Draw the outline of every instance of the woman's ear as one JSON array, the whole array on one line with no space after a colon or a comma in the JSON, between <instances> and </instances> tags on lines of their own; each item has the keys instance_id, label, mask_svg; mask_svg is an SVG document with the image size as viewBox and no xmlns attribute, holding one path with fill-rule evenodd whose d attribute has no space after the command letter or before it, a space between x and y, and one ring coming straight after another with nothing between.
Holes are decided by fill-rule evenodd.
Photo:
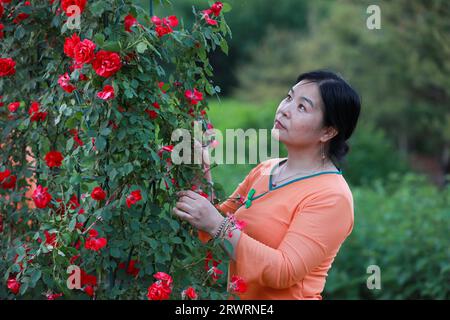
<instances>
[{"instance_id":1,"label":"woman's ear","mask_svg":"<svg viewBox=\"0 0 450 320\"><path fill-rule=\"evenodd\" d=\"M324 143L330 140L338 134L338 132L334 127L330 126L324 128L324 131L320 139L320 141Z\"/></svg>"}]
</instances>

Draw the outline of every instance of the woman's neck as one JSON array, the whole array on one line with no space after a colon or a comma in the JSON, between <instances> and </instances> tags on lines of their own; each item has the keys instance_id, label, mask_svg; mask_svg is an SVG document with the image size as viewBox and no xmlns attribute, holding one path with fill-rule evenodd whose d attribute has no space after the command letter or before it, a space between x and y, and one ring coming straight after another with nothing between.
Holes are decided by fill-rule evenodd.
<instances>
[{"instance_id":1,"label":"woman's neck","mask_svg":"<svg viewBox=\"0 0 450 320\"><path fill-rule=\"evenodd\" d=\"M316 149L305 150L305 149L300 150L298 149L288 148L288 155L284 170L284 174L299 172L321 171L332 170L337 170L336 166L327 157L323 163L321 152Z\"/></svg>"}]
</instances>

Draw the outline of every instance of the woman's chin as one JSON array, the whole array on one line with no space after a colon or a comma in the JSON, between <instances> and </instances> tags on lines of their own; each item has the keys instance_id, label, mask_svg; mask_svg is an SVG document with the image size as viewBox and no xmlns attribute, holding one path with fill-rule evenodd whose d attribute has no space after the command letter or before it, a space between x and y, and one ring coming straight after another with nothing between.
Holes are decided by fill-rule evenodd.
<instances>
[{"instance_id":1,"label":"woman's chin","mask_svg":"<svg viewBox=\"0 0 450 320\"><path fill-rule=\"evenodd\" d=\"M283 142L284 138L284 131L286 130L282 129L272 128L271 132L271 136L275 139L281 142Z\"/></svg>"}]
</instances>

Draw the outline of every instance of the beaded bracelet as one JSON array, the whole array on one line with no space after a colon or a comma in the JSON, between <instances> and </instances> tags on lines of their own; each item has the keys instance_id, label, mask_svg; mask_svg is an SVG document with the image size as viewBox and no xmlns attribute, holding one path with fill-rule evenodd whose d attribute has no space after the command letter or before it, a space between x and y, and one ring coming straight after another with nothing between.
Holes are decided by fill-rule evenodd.
<instances>
[{"instance_id":1,"label":"beaded bracelet","mask_svg":"<svg viewBox=\"0 0 450 320\"><path fill-rule=\"evenodd\" d=\"M221 233L222 230L227 223L229 219L227 216L226 218L224 218L220 225L218 230L217 231L213 236L214 239L217 239Z\"/></svg>"},{"instance_id":2,"label":"beaded bracelet","mask_svg":"<svg viewBox=\"0 0 450 320\"><path fill-rule=\"evenodd\" d=\"M227 222L224 227L221 231L218 236L218 238L225 239L229 233L229 232L237 229L235 222L231 219L227 217Z\"/></svg>"}]
</instances>

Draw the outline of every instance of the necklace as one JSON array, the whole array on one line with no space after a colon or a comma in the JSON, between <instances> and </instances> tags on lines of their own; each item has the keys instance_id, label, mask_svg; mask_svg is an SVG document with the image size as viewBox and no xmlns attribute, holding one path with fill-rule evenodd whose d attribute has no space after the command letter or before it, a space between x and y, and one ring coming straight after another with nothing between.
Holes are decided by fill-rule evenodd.
<instances>
[{"instance_id":1,"label":"necklace","mask_svg":"<svg viewBox=\"0 0 450 320\"><path fill-rule=\"evenodd\" d=\"M286 180L299 174L304 174L307 172L296 172L296 173L287 177L276 182L272 182L272 187L275 187L280 183ZM278 177L282 175L281 174L285 167L285 165L284 165L278 174ZM313 172L308 174L312 174L316 172L317 169L314 169L315 171L311 171ZM319 165L318 169L320 167Z\"/></svg>"}]
</instances>

